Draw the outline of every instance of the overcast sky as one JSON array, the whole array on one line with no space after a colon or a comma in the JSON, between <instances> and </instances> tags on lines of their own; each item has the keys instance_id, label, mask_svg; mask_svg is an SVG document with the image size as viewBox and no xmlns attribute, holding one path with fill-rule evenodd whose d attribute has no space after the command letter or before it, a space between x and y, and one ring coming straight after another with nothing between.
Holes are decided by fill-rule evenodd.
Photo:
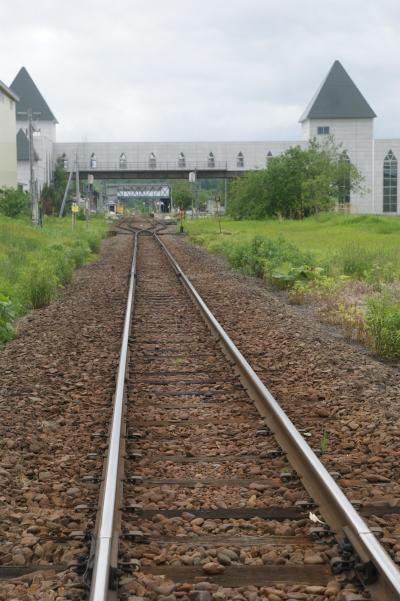
<instances>
[{"instance_id":1,"label":"overcast sky","mask_svg":"<svg viewBox=\"0 0 400 601\"><path fill-rule=\"evenodd\" d=\"M378 115L375 125L377 137L400 137L400 0L87 0L60 2L50 0L0 0L1 27L0 46L0 79L9 85L22 65L26 67L59 121L58 141L255 140L300 139L299 117L335 59L339 59Z\"/></svg>"}]
</instances>

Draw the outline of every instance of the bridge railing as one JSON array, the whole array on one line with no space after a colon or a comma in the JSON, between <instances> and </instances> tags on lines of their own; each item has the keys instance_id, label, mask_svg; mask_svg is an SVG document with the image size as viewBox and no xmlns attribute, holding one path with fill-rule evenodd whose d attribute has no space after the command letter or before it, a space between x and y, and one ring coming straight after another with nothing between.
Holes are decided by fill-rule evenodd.
<instances>
[{"instance_id":1,"label":"bridge railing","mask_svg":"<svg viewBox=\"0 0 400 601\"><path fill-rule=\"evenodd\" d=\"M78 161L79 170L86 171L175 171L180 171L184 172L200 170L205 171L227 170L228 166L227 161L202 161L198 162L185 161L185 163L179 161L169 162L159 161L151 159L145 162L130 162L126 161L107 162L89 159L88 161Z\"/></svg>"}]
</instances>

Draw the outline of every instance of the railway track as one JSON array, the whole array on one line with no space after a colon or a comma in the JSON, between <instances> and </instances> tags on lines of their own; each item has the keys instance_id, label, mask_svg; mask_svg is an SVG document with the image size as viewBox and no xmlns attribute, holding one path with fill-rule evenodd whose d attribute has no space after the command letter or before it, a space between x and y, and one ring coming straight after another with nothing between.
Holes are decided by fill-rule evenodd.
<instances>
[{"instance_id":1,"label":"railway track","mask_svg":"<svg viewBox=\"0 0 400 601\"><path fill-rule=\"evenodd\" d=\"M207 601L213 599L279 600L370 599L381 601L400 599L400 575L395 565L306 443L301 432L297 431L216 321L162 243L161 237L151 235L149 224L133 228L125 223L123 229L135 231L135 249L115 399L115 405L94 540L86 577L91 583L90 599L98 601L115 598L132 601L143 599ZM335 580L331 570L339 575Z\"/></svg>"}]
</instances>

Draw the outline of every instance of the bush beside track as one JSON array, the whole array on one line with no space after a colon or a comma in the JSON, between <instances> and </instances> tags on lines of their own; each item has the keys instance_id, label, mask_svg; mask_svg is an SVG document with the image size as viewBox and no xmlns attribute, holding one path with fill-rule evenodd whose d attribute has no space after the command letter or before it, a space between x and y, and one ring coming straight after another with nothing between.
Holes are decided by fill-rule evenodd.
<instances>
[{"instance_id":1,"label":"bush beside track","mask_svg":"<svg viewBox=\"0 0 400 601\"><path fill-rule=\"evenodd\" d=\"M94 258L100 248L101 240L107 229L107 224L103 218L92 218L88 229L84 222L77 221L74 231L72 231L70 220L46 217L43 228L33 228L27 218L13 219L0 215L0 343L8 341L14 336L14 321L30 310L46 306L57 294L60 288L71 281L74 270Z\"/></svg>"},{"instance_id":2,"label":"bush beside track","mask_svg":"<svg viewBox=\"0 0 400 601\"><path fill-rule=\"evenodd\" d=\"M333 214L323 214L319 216L299 221L287 220L244 221L222 220L222 234L216 219L187 221L186 226L192 239L196 242L206 246L208 250L224 254L231 266L246 274L266 279L278 287L287 289L290 303L316 303L324 318L330 322L341 325L349 339L366 344L381 357L392 360L400 359L400 219L377 216L348 216Z\"/></svg>"}]
</instances>

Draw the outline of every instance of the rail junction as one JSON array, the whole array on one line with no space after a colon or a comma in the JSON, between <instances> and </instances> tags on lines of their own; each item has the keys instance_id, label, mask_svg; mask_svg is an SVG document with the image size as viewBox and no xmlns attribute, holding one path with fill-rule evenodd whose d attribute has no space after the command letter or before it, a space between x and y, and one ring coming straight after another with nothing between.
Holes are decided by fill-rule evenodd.
<instances>
[{"instance_id":1,"label":"rail junction","mask_svg":"<svg viewBox=\"0 0 400 601\"><path fill-rule=\"evenodd\" d=\"M90 601L117 599L186 599L204 601L215 599L321 599L334 573L354 583L357 591L338 598L389 601L400 599L400 574L398 568L352 504L313 451L218 322L162 241L162 226L152 223L121 223L120 233L134 235L134 248L128 298L110 433L99 432L100 437L109 435L96 526L85 576L90 589Z\"/></svg>"}]
</instances>

